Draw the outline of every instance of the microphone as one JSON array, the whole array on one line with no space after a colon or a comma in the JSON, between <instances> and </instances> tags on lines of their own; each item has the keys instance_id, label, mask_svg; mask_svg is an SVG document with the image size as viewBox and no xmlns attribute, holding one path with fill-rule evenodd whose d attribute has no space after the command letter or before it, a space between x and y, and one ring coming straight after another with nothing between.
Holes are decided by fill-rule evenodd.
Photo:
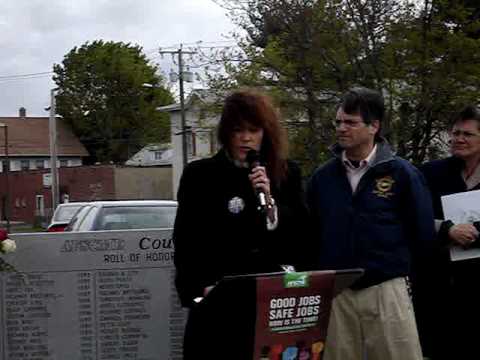
<instances>
[{"instance_id":1,"label":"microphone","mask_svg":"<svg viewBox=\"0 0 480 360\"><path fill-rule=\"evenodd\" d=\"M254 149L250 149L247 153L246 160L250 170L258 166L260 166L260 157L259 153L255 150ZM261 188L255 188L255 193L257 197L258 205L258 210L263 211L267 208L266 194L264 192Z\"/></svg>"}]
</instances>

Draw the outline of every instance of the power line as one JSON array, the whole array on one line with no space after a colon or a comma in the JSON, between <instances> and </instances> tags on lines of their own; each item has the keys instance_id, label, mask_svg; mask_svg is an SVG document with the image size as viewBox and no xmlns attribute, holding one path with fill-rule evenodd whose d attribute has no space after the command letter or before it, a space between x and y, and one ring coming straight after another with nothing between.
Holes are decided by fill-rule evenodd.
<instances>
[{"instance_id":1,"label":"power line","mask_svg":"<svg viewBox=\"0 0 480 360\"><path fill-rule=\"evenodd\" d=\"M0 76L0 84L16 82L28 80L40 79L44 78L49 77L54 73L52 72L42 72L38 73L26 74L20 75Z\"/></svg>"},{"instance_id":2,"label":"power line","mask_svg":"<svg viewBox=\"0 0 480 360\"><path fill-rule=\"evenodd\" d=\"M0 76L0 80L6 80L13 79L36 76L44 76L53 74L52 70L48 72L42 72L25 74L9 75Z\"/></svg>"},{"instance_id":3,"label":"power line","mask_svg":"<svg viewBox=\"0 0 480 360\"><path fill-rule=\"evenodd\" d=\"M17 82L29 80L41 79L49 77L50 76L44 75L46 76L41 76L25 78L12 79L8 80L0 80L0 84L4 84Z\"/></svg>"},{"instance_id":4,"label":"power line","mask_svg":"<svg viewBox=\"0 0 480 360\"><path fill-rule=\"evenodd\" d=\"M161 47L162 50L172 49L176 49L181 46L191 46L195 48L202 49L227 48L238 47L237 45L216 45L216 44L231 43L236 43L236 40L222 40L204 41L200 40L195 42L179 44L175 44L165 47ZM8 80L20 80L34 78L44 77L55 74L53 71L47 71L41 72L22 74L8 75L0 75L0 83ZM158 51L158 47L157 49L152 49L144 50L145 55L148 57L152 55ZM210 46L206 44L213 44L215 45ZM158 56L152 57L157 59Z\"/></svg>"}]
</instances>

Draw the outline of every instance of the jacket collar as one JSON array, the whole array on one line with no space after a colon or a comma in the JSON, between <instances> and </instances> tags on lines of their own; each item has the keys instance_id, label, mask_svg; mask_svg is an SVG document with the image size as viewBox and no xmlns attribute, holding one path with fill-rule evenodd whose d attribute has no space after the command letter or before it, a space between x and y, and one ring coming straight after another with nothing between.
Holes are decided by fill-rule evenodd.
<instances>
[{"instance_id":1,"label":"jacket collar","mask_svg":"<svg viewBox=\"0 0 480 360\"><path fill-rule=\"evenodd\" d=\"M456 169L456 170L461 171L464 169L465 165L465 163L463 159L457 157L452 155L452 156L449 157L445 159L445 161L448 165L449 166Z\"/></svg>"},{"instance_id":2,"label":"jacket collar","mask_svg":"<svg viewBox=\"0 0 480 360\"><path fill-rule=\"evenodd\" d=\"M213 157L214 160L228 167L235 168L244 169L248 169L248 165L244 164L240 164L242 163L236 161L230 156L228 152L225 148L221 148Z\"/></svg>"},{"instance_id":3,"label":"jacket collar","mask_svg":"<svg viewBox=\"0 0 480 360\"><path fill-rule=\"evenodd\" d=\"M394 155L392 149L385 138L381 137L376 143L377 147L376 154L374 158L369 164L370 167L375 167L378 165L386 163L391 161L394 159ZM330 150L337 159L341 162L342 160L342 153L344 149L337 143L330 147Z\"/></svg>"}]
</instances>

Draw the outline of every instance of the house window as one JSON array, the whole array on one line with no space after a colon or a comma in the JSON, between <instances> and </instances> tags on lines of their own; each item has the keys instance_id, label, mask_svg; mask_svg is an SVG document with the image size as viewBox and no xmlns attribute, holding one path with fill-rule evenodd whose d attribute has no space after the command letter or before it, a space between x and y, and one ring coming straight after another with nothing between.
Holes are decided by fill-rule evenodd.
<instances>
[{"instance_id":1,"label":"house window","mask_svg":"<svg viewBox=\"0 0 480 360\"><path fill-rule=\"evenodd\" d=\"M213 155L217 150L217 139L216 132L215 130L211 130L210 133L210 153Z\"/></svg>"},{"instance_id":2,"label":"house window","mask_svg":"<svg viewBox=\"0 0 480 360\"><path fill-rule=\"evenodd\" d=\"M45 168L45 164L44 160L37 159L35 162L35 165L37 169L43 169Z\"/></svg>"},{"instance_id":3,"label":"house window","mask_svg":"<svg viewBox=\"0 0 480 360\"><path fill-rule=\"evenodd\" d=\"M60 160L60 167L68 167L68 160Z\"/></svg>"},{"instance_id":4,"label":"house window","mask_svg":"<svg viewBox=\"0 0 480 360\"><path fill-rule=\"evenodd\" d=\"M196 137L194 132L190 129L187 133L186 131L187 147L187 154L190 156L196 156Z\"/></svg>"},{"instance_id":5,"label":"house window","mask_svg":"<svg viewBox=\"0 0 480 360\"><path fill-rule=\"evenodd\" d=\"M21 170L29 170L29 160L21 160Z\"/></svg>"},{"instance_id":6,"label":"house window","mask_svg":"<svg viewBox=\"0 0 480 360\"><path fill-rule=\"evenodd\" d=\"M8 168L9 170L8 164L10 163L7 160L3 160L2 163L2 171L7 171Z\"/></svg>"},{"instance_id":7,"label":"house window","mask_svg":"<svg viewBox=\"0 0 480 360\"><path fill-rule=\"evenodd\" d=\"M154 159L157 160L161 160L162 154L162 152L160 151L155 151L154 154Z\"/></svg>"},{"instance_id":8,"label":"house window","mask_svg":"<svg viewBox=\"0 0 480 360\"><path fill-rule=\"evenodd\" d=\"M35 212L36 216L45 216L44 200L44 196L42 195L36 195L35 202L36 207Z\"/></svg>"}]
</instances>

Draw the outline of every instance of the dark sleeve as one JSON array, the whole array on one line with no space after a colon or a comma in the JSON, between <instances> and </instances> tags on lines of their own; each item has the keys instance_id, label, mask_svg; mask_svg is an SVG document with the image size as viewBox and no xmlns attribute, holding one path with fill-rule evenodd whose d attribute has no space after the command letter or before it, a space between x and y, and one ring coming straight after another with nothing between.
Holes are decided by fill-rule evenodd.
<instances>
[{"instance_id":1,"label":"dark sleeve","mask_svg":"<svg viewBox=\"0 0 480 360\"><path fill-rule=\"evenodd\" d=\"M435 184L439 182L444 180L438 177L441 175L435 171L435 166L431 163L426 163L419 168L426 181L426 183L431 195L434 214L435 219L442 219L444 218L442 206L441 201L441 196Z\"/></svg>"},{"instance_id":2,"label":"dark sleeve","mask_svg":"<svg viewBox=\"0 0 480 360\"><path fill-rule=\"evenodd\" d=\"M321 240L321 229L318 206L316 199L318 199L317 190L317 186L314 174L308 181L306 187L306 199L307 213L305 217L304 224L305 228L304 232L306 235L306 242L304 252L304 256L305 266L307 270L318 270L318 265L317 258Z\"/></svg>"},{"instance_id":3,"label":"dark sleeve","mask_svg":"<svg viewBox=\"0 0 480 360\"><path fill-rule=\"evenodd\" d=\"M411 169L408 169L408 187L404 199L404 209L408 222L410 242L410 247L413 257L427 259L437 247L434 220L434 214L432 204L432 199L424 177L417 168L410 164Z\"/></svg>"},{"instance_id":4,"label":"dark sleeve","mask_svg":"<svg viewBox=\"0 0 480 360\"><path fill-rule=\"evenodd\" d=\"M205 227L201 226L201 214L207 211L205 207L206 202L202 200L202 194L205 191L199 191L202 182L201 169L194 164L191 164L185 168L180 181L177 197L178 203L178 208L174 226L173 235L175 249L174 262L176 270L175 284L183 307L189 307L193 305L193 299L203 296L203 289L214 283L209 283L209 272L207 264L208 263L202 255L204 252L204 242L198 240L203 238L197 233Z\"/></svg>"},{"instance_id":5,"label":"dark sleeve","mask_svg":"<svg viewBox=\"0 0 480 360\"><path fill-rule=\"evenodd\" d=\"M307 208L310 215L314 210L316 203L312 200L316 198L315 194L315 188L314 184L315 180L314 181L314 176L312 176L307 183L306 190L306 200Z\"/></svg>"},{"instance_id":6,"label":"dark sleeve","mask_svg":"<svg viewBox=\"0 0 480 360\"><path fill-rule=\"evenodd\" d=\"M305 195L300 168L293 162L289 162L287 180L281 188L281 190L275 195L278 208L278 227L275 231L275 238L281 242L275 246L279 252L279 261L283 264L289 264L294 265L296 269L305 269L305 250L304 245L307 241L306 224L306 219L307 211L305 201Z\"/></svg>"},{"instance_id":7,"label":"dark sleeve","mask_svg":"<svg viewBox=\"0 0 480 360\"><path fill-rule=\"evenodd\" d=\"M436 186L436 182L442 181L436 171L432 163L426 163L419 168L425 179L431 195L434 214L434 219L440 220L444 220L443 208L441 202L441 195ZM440 243L444 246L448 246L451 240L448 233L450 228L454 223L443 221L438 231L437 236Z\"/></svg>"},{"instance_id":8,"label":"dark sleeve","mask_svg":"<svg viewBox=\"0 0 480 360\"><path fill-rule=\"evenodd\" d=\"M416 230L416 235L411 243L412 255L412 269L411 274L413 301L417 326L423 350L428 355L436 346L438 328L437 324L438 314L442 313L449 305L445 291L449 283L449 279L446 272L448 268L448 255L435 233L434 222L434 212L432 208L432 201L424 176L411 176L411 194L407 200L407 212L411 214L412 227Z\"/></svg>"},{"instance_id":9,"label":"dark sleeve","mask_svg":"<svg viewBox=\"0 0 480 360\"><path fill-rule=\"evenodd\" d=\"M404 206L403 210L408 222L408 231L406 235L408 236L412 264L410 273L413 285L414 293L414 298L420 299L424 310L426 303L425 299L431 299L431 295L441 287L435 283L443 281L442 270L444 262L444 252L438 237L436 236L431 198L423 176L415 167L412 171L408 171L409 180L408 193L403 194ZM428 312L428 309L422 312Z\"/></svg>"}]
</instances>

